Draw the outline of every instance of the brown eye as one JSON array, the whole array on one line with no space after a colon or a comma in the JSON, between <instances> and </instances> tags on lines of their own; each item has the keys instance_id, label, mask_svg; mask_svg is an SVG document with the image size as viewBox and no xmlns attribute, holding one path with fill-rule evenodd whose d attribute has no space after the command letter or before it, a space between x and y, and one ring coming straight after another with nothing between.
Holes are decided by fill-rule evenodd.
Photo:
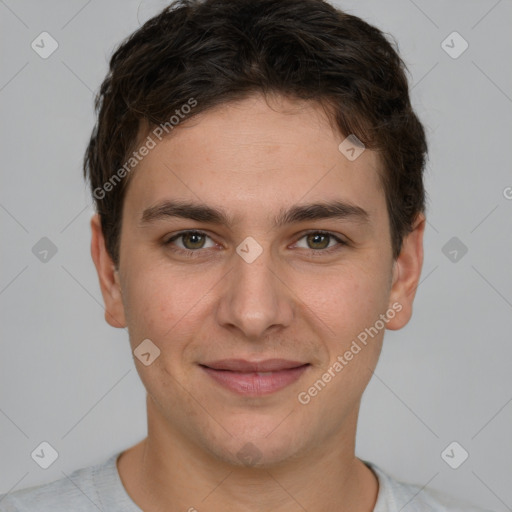
<instances>
[{"instance_id":1,"label":"brown eye","mask_svg":"<svg viewBox=\"0 0 512 512\"><path fill-rule=\"evenodd\" d=\"M309 234L306 236L308 243L312 249L324 249L328 247L331 236L329 235L318 233L313 234Z\"/></svg>"},{"instance_id":2,"label":"brown eye","mask_svg":"<svg viewBox=\"0 0 512 512\"><path fill-rule=\"evenodd\" d=\"M299 240L306 239L306 247L301 247L314 251L329 252L337 249L341 246L346 245L346 243L338 237L331 233L327 232L318 231L314 231L306 234ZM332 245L331 242L336 242Z\"/></svg>"},{"instance_id":3,"label":"brown eye","mask_svg":"<svg viewBox=\"0 0 512 512\"><path fill-rule=\"evenodd\" d=\"M209 246L205 246L206 239L210 239L208 235L199 231L186 231L177 234L164 242L164 246L177 246L171 248L174 250L180 252L199 252L200 249L209 248L213 247L215 245L212 241ZM181 244L174 242L181 240Z\"/></svg>"},{"instance_id":4,"label":"brown eye","mask_svg":"<svg viewBox=\"0 0 512 512\"><path fill-rule=\"evenodd\" d=\"M182 235L181 236L183 243L186 249L199 249L203 247L204 243L204 238L205 238L202 234L194 232L190 232Z\"/></svg>"}]
</instances>

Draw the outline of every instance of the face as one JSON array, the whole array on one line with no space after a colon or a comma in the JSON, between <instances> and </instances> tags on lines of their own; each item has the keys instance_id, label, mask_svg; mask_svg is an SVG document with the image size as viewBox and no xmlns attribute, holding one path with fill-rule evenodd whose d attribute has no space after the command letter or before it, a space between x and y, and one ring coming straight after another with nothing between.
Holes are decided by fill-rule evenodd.
<instances>
[{"instance_id":1,"label":"face","mask_svg":"<svg viewBox=\"0 0 512 512\"><path fill-rule=\"evenodd\" d=\"M137 165L125 198L121 232L119 272L115 271L105 249L97 217L93 218L93 253L106 305L106 318L115 326L128 326L132 351L149 338L150 353L158 349L159 354L148 366L133 358L147 392L150 421L221 460L240 465L244 461L272 465L334 443L342 436L354 435L359 402L378 360L385 329L398 329L408 322L421 267L423 219L405 241L399 259L394 261L384 192L379 181L380 156L368 149L351 161L337 148L345 137L332 128L319 105L274 98L270 107L261 96L254 97L209 111L178 127Z\"/></svg>"}]
</instances>

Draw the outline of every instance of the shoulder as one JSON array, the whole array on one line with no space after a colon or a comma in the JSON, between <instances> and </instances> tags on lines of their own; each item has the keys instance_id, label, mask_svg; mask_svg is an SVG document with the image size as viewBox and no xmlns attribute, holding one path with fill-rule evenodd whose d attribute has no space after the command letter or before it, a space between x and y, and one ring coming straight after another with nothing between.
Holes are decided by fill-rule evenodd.
<instances>
[{"instance_id":1,"label":"shoulder","mask_svg":"<svg viewBox=\"0 0 512 512\"><path fill-rule=\"evenodd\" d=\"M85 512L103 510L102 502L97 490L97 479L100 474L104 474L110 468L115 467L116 454L100 463L95 465L74 470L70 475L45 484L37 485L9 493L0 495L0 511L5 512L61 512L72 510L76 512Z\"/></svg>"},{"instance_id":2,"label":"shoulder","mask_svg":"<svg viewBox=\"0 0 512 512\"><path fill-rule=\"evenodd\" d=\"M366 465L370 467L376 475L379 481L379 489L377 502L373 512L394 512L410 510L417 512L492 512L490 511L475 507L463 501L458 500L447 494L431 489L397 480L376 465L370 462L364 461Z\"/></svg>"}]
</instances>

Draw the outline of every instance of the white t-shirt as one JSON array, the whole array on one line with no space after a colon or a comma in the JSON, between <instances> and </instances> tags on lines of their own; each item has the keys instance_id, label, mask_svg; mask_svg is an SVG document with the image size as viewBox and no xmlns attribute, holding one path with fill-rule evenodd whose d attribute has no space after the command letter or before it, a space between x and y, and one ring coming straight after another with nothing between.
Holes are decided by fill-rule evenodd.
<instances>
[{"instance_id":1,"label":"white t-shirt","mask_svg":"<svg viewBox=\"0 0 512 512\"><path fill-rule=\"evenodd\" d=\"M116 461L121 452L117 452L99 464L76 470L67 477L48 483L0 495L0 512L142 512L140 508L134 503L124 488L117 469ZM414 485L401 482L387 474L373 463L363 461L377 475L379 486L377 501L373 512L491 512L475 508L455 500L446 495ZM197 510L202 510L198 504Z\"/></svg>"}]
</instances>

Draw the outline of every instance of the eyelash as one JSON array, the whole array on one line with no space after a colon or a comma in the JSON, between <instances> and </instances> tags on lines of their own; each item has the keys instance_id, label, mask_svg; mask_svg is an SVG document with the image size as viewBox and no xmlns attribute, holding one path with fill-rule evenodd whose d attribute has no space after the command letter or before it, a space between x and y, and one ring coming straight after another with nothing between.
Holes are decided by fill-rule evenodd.
<instances>
[{"instance_id":1,"label":"eyelash","mask_svg":"<svg viewBox=\"0 0 512 512\"><path fill-rule=\"evenodd\" d=\"M191 258L198 257L204 249L191 250L178 248L172 246L172 242L188 234L194 234L211 238L207 233L196 230L187 230L176 234L169 239L163 242L163 245L170 248L174 252ZM330 232L319 230L312 230L302 234L302 236L295 243L307 236L313 234L328 236L334 239L338 244L332 247L325 249L310 249L309 251L312 253L330 254L339 250L349 244Z\"/></svg>"}]
</instances>

